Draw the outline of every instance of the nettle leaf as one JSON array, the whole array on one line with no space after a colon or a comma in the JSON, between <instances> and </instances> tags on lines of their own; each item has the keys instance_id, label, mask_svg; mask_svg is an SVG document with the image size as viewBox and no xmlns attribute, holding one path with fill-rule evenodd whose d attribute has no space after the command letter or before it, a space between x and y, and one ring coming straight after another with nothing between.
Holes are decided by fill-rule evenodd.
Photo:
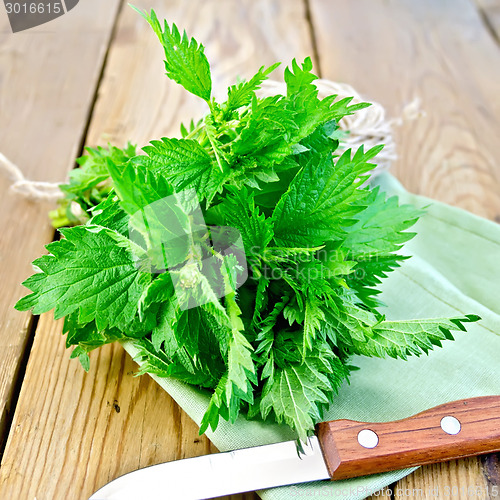
<instances>
[{"instance_id":1,"label":"nettle leaf","mask_svg":"<svg viewBox=\"0 0 500 500\"><path fill-rule=\"evenodd\" d=\"M323 372L325 365L318 363L317 357L306 357L302 364L294 364L281 368L276 368L273 379L265 383L263 390L263 396L260 402L260 410L264 419L272 410L278 422L284 422L295 430L302 441L306 441L314 428L315 423L321 420L321 406L329 402L333 388L328 378Z\"/></svg>"},{"instance_id":2,"label":"nettle leaf","mask_svg":"<svg viewBox=\"0 0 500 500\"><path fill-rule=\"evenodd\" d=\"M335 102L337 95L332 95L320 100L318 96L318 89L313 83L318 77L312 73L313 66L311 58L307 57L300 67L294 58L292 62L292 68L286 68L284 77L287 87L288 109L292 109L295 113L295 121L299 125L292 141L297 142L307 137L321 126L327 123L333 124L342 118L370 105L369 103L361 103L349 106L352 97L345 98Z\"/></svg>"},{"instance_id":3,"label":"nettle leaf","mask_svg":"<svg viewBox=\"0 0 500 500\"><path fill-rule=\"evenodd\" d=\"M228 294L225 298L227 309L231 324L231 334L228 351L228 384L232 384L232 387L226 387L226 398L228 401L233 392L240 398L250 403L253 403L253 391L251 383L256 384L257 380L255 368L252 357L253 347L243 334L244 326L241 318L242 312L238 306L235 299L235 292Z\"/></svg>"},{"instance_id":4,"label":"nettle leaf","mask_svg":"<svg viewBox=\"0 0 500 500\"><path fill-rule=\"evenodd\" d=\"M464 317L413 320L395 321L383 321L373 328L370 338L365 342L354 342L354 351L365 356L389 357L406 359L410 355L426 354L436 346L441 347L444 340L453 340L452 330L466 331L464 323L479 321L480 317L475 315L468 315Z\"/></svg>"},{"instance_id":5,"label":"nettle leaf","mask_svg":"<svg viewBox=\"0 0 500 500\"><path fill-rule=\"evenodd\" d=\"M171 277L169 273L165 272L154 277L142 294L140 301L140 306L147 308L152 304L157 303L165 303L170 304L174 293L174 291Z\"/></svg>"},{"instance_id":6,"label":"nettle leaf","mask_svg":"<svg viewBox=\"0 0 500 500\"><path fill-rule=\"evenodd\" d=\"M355 342L361 343L367 342L372 334L372 329L377 323L379 319L373 312L365 309L356 295L343 290L329 297L329 307L325 309L325 323L321 326L333 345L340 347L347 346L351 351Z\"/></svg>"},{"instance_id":7,"label":"nettle leaf","mask_svg":"<svg viewBox=\"0 0 500 500\"><path fill-rule=\"evenodd\" d=\"M238 415L242 401L252 404L254 400L253 391L253 384L257 384L256 369L252 357L253 348L242 332L244 327L240 317L242 313L235 301L233 292L226 296L228 312L232 327L229 341L227 357L227 371L221 378L210 401L209 406L201 422L200 433L202 433L210 426L213 430L217 427L220 415L231 422L235 421Z\"/></svg>"},{"instance_id":8,"label":"nettle leaf","mask_svg":"<svg viewBox=\"0 0 500 500\"><path fill-rule=\"evenodd\" d=\"M125 211L123 209L117 201L117 197L113 195L110 195L103 201L91 209L91 218L87 224L92 225L99 226L111 229L124 236L128 234L129 226L129 214Z\"/></svg>"},{"instance_id":9,"label":"nettle leaf","mask_svg":"<svg viewBox=\"0 0 500 500\"><path fill-rule=\"evenodd\" d=\"M72 352L69 359L73 359L78 358L83 369L87 372L89 371L90 367L90 359L88 353L83 347L79 346L77 346Z\"/></svg>"},{"instance_id":10,"label":"nettle leaf","mask_svg":"<svg viewBox=\"0 0 500 500\"><path fill-rule=\"evenodd\" d=\"M312 350L314 341L318 331L321 329L322 323L325 319L324 313L320 305L321 303L318 299L309 296L305 301L303 331L303 341L302 352L305 357L307 350Z\"/></svg>"},{"instance_id":11,"label":"nettle leaf","mask_svg":"<svg viewBox=\"0 0 500 500\"><path fill-rule=\"evenodd\" d=\"M352 218L357 222L346 228L346 237L342 244L343 248L347 250L354 259L365 254L372 256L388 255L399 250L403 244L414 237L415 233L406 231L415 224L419 217L426 213L410 205L399 205L396 195L387 199L385 193L379 191L379 186L371 190L366 190L366 195L362 202L364 209Z\"/></svg>"},{"instance_id":12,"label":"nettle leaf","mask_svg":"<svg viewBox=\"0 0 500 500\"><path fill-rule=\"evenodd\" d=\"M284 77L287 85L287 108L294 111L296 124L300 125L296 130L293 141L297 142L307 137L311 134L321 125L332 120L334 116L330 108L336 96L334 95L322 100L318 98L318 89L313 83L318 77L312 73L312 61L308 56L300 67L294 58L292 62L292 68L286 68Z\"/></svg>"},{"instance_id":13,"label":"nettle leaf","mask_svg":"<svg viewBox=\"0 0 500 500\"><path fill-rule=\"evenodd\" d=\"M177 350L171 358L162 350L156 350L152 344L148 339L140 339L133 344L140 350L136 359L141 365L138 375L148 373L157 375L161 377L172 377L185 382L193 384L199 387L212 387L214 384L214 380L211 374L205 370L196 369L191 360L182 349Z\"/></svg>"},{"instance_id":14,"label":"nettle leaf","mask_svg":"<svg viewBox=\"0 0 500 500\"><path fill-rule=\"evenodd\" d=\"M63 334L67 334L66 341L66 348L75 345L79 346L88 352L103 345L113 342L124 337L124 335L117 327L99 331L96 325L95 321L85 324L80 324L78 321L78 313L73 313L66 316L64 320L63 330Z\"/></svg>"},{"instance_id":15,"label":"nettle leaf","mask_svg":"<svg viewBox=\"0 0 500 500\"><path fill-rule=\"evenodd\" d=\"M270 283L270 278L259 273L257 277L257 285L255 290L254 301L254 309L252 317L252 323L255 324L259 322L262 318L262 313L266 306L268 302L268 296L266 292ZM258 273L254 271L254 275ZM241 290L240 293L241 296Z\"/></svg>"},{"instance_id":16,"label":"nettle leaf","mask_svg":"<svg viewBox=\"0 0 500 500\"><path fill-rule=\"evenodd\" d=\"M407 257L401 254L396 254L404 244L415 236L414 232L408 231L424 212L410 205L399 205L396 197L389 198L376 187L372 190L365 189L365 198L359 202L365 209L353 216L354 224L345 228L346 236L340 247L340 251L344 252L349 259L355 262L352 275L346 278L348 286L356 290L359 297L370 307L376 307L380 304L376 297L378 292L375 288L387 274L400 265Z\"/></svg>"},{"instance_id":17,"label":"nettle leaf","mask_svg":"<svg viewBox=\"0 0 500 500\"><path fill-rule=\"evenodd\" d=\"M356 291L357 296L361 299L366 306L373 309L385 304L376 297L380 294L380 290L376 288L381 282L383 278L387 277L388 273L399 267L403 261L410 257L399 254L381 255L373 255L366 254L356 260L351 274L345 278L347 286Z\"/></svg>"},{"instance_id":18,"label":"nettle leaf","mask_svg":"<svg viewBox=\"0 0 500 500\"><path fill-rule=\"evenodd\" d=\"M167 76L181 85L188 91L201 98L206 101L210 101L212 84L211 80L210 66L204 52L204 47L193 38L189 39L185 31L181 34L175 24L169 25L165 19L163 30L154 10L149 14L133 7L148 21L163 46L166 58L165 63L166 72Z\"/></svg>"},{"instance_id":19,"label":"nettle leaf","mask_svg":"<svg viewBox=\"0 0 500 500\"><path fill-rule=\"evenodd\" d=\"M133 163L128 163L123 169L119 169L114 165L110 164L108 168L114 184L115 189L119 196L121 201L121 205L126 212L133 214L153 203L170 196L174 193L174 189L163 176L158 175L154 172L144 168L140 169L139 166Z\"/></svg>"},{"instance_id":20,"label":"nettle leaf","mask_svg":"<svg viewBox=\"0 0 500 500\"><path fill-rule=\"evenodd\" d=\"M287 87L287 95L288 99L301 95L303 103L309 102L309 106L315 104L319 101L318 97L318 91L315 85L311 84L319 77L312 73L313 65L310 57L306 57L302 65L300 67L295 58L292 61L292 67L285 69L284 77Z\"/></svg>"},{"instance_id":21,"label":"nettle leaf","mask_svg":"<svg viewBox=\"0 0 500 500\"><path fill-rule=\"evenodd\" d=\"M210 427L214 430L218 427L220 416L227 421L231 420L231 415L234 415L238 410L238 401L232 397L228 403L225 398L227 383L227 375L222 376L214 390L210 399L209 404L201 422L199 433L202 434Z\"/></svg>"},{"instance_id":22,"label":"nettle leaf","mask_svg":"<svg viewBox=\"0 0 500 500\"><path fill-rule=\"evenodd\" d=\"M160 174L179 191L185 189L194 188L201 198L212 198L219 188L223 180L222 174L207 152L197 141L189 139L176 139L162 138L161 141L151 141L150 145L143 148L148 156L138 156L132 161L137 168L144 168Z\"/></svg>"},{"instance_id":23,"label":"nettle leaf","mask_svg":"<svg viewBox=\"0 0 500 500\"><path fill-rule=\"evenodd\" d=\"M117 171L111 166L110 170L115 186L120 198L120 204L131 216L129 220L129 237L139 246L143 241L135 235L135 231L141 235L148 248L147 254L151 264L158 272L176 266L187 259L191 246L191 237L192 233L206 230L195 192L185 191L176 194L173 188L160 173L142 168L135 164L129 162L121 172Z\"/></svg>"},{"instance_id":24,"label":"nettle leaf","mask_svg":"<svg viewBox=\"0 0 500 500\"><path fill-rule=\"evenodd\" d=\"M365 194L359 188L366 173L375 166L368 162L383 148L378 146L365 152L361 146L352 158L350 150L346 151L335 163L330 156L311 155L307 163L291 182L288 191L282 196L273 213L275 237L279 245L296 247L319 246L330 240L339 240L345 236L345 227L353 223L352 217L363 209L356 204Z\"/></svg>"},{"instance_id":25,"label":"nettle leaf","mask_svg":"<svg viewBox=\"0 0 500 500\"><path fill-rule=\"evenodd\" d=\"M226 396L228 400L233 392L242 399L250 403L253 403L253 392L251 383L257 383L256 373L251 354L253 350L251 345L241 332L236 330L232 332L232 337L230 341L228 352L228 382L232 386L226 386Z\"/></svg>"},{"instance_id":26,"label":"nettle leaf","mask_svg":"<svg viewBox=\"0 0 500 500\"><path fill-rule=\"evenodd\" d=\"M33 262L42 271L23 283L34 292L16 303L17 310L33 309L35 315L55 309L54 318L59 319L78 310L78 322L84 324L95 320L98 329L117 327L124 329L134 319L140 297L150 281L150 275L139 271L134 257L128 249L118 245L117 242L122 236L111 230L97 226L80 226L61 230L64 239L51 243L46 247L51 254L42 257Z\"/></svg>"},{"instance_id":27,"label":"nettle leaf","mask_svg":"<svg viewBox=\"0 0 500 500\"><path fill-rule=\"evenodd\" d=\"M238 158L237 164L249 165L250 169L246 175L255 174L254 168L265 171L276 162L280 162L287 156L293 153L292 144L290 140L297 128L293 111L286 108L286 100L281 96L273 96L262 99L253 98L250 107L251 112L246 120L242 120L239 131L239 136L231 144L231 156Z\"/></svg>"},{"instance_id":28,"label":"nettle leaf","mask_svg":"<svg viewBox=\"0 0 500 500\"><path fill-rule=\"evenodd\" d=\"M269 244L273 237L273 222L271 218L266 218L264 214L260 213L259 207L255 203L254 196L245 187L239 190L227 187L229 193L226 197L220 204L212 208L210 214L207 219L212 224L216 224L222 226L229 226L238 229L241 234L247 257L260 254Z\"/></svg>"},{"instance_id":29,"label":"nettle leaf","mask_svg":"<svg viewBox=\"0 0 500 500\"><path fill-rule=\"evenodd\" d=\"M225 111L228 112L235 110L250 103L255 95L255 91L259 89L263 81L267 79L269 74L275 70L281 63L276 63L268 67L262 66L254 76L250 80L241 82L228 88L228 98L225 104Z\"/></svg>"},{"instance_id":30,"label":"nettle leaf","mask_svg":"<svg viewBox=\"0 0 500 500\"><path fill-rule=\"evenodd\" d=\"M168 355L169 357L173 357L180 347L176 337L177 325L180 313L173 300L170 300L163 305L159 315L159 322L153 330L151 334L151 341L156 351L160 351L164 346L164 350Z\"/></svg>"},{"instance_id":31,"label":"nettle leaf","mask_svg":"<svg viewBox=\"0 0 500 500\"><path fill-rule=\"evenodd\" d=\"M86 147L87 154L80 157L76 160L80 167L69 172L69 183L60 186L62 191L68 193L79 194L96 186L101 182L109 178L108 166L110 163L118 167L122 166L132 157L136 155L136 146L128 143L126 147L123 149L110 145L106 148L99 146L96 148Z\"/></svg>"},{"instance_id":32,"label":"nettle leaf","mask_svg":"<svg viewBox=\"0 0 500 500\"><path fill-rule=\"evenodd\" d=\"M376 154L383 146L338 154L337 148L343 136L337 123L345 116L369 105L333 95L320 100L310 57L300 64L295 59L285 71L286 95L259 98L256 91L277 65L261 67L250 80L230 86L225 104L213 100L211 76L203 46L167 22L161 25L154 11L143 14L164 46L167 76L208 103L208 114L180 127L183 139L163 138L143 147L146 154L137 156L134 146L89 149L63 189L64 199L52 216L55 225L88 224L61 231L62 239L46 246L50 253L33 262L37 272L23 283L33 292L19 301L16 308L41 313L55 308L55 318L65 317L66 345L75 347L72 354L88 370L90 350L118 339L127 339L139 349L140 372L171 377L207 390L210 400L199 431L216 428L221 418L234 422L243 409L248 417L273 418L292 427L304 442L354 368L349 359L355 355L404 358L428 352L479 317L470 314L464 317L389 321L378 311L378 284L406 258L400 248L415 235L409 231L422 212L408 205L402 205L367 184ZM74 200L84 211L73 214Z\"/></svg>"}]
</instances>

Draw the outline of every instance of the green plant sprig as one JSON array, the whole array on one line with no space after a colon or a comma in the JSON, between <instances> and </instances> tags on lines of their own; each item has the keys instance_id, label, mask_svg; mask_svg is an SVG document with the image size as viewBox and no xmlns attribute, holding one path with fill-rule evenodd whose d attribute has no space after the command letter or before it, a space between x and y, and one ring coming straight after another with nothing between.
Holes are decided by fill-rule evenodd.
<instances>
[{"instance_id":1,"label":"green plant sprig","mask_svg":"<svg viewBox=\"0 0 500 500\"><path fill-rule=\"evenodd\" d=\"M33 292L17 302L16 308L38 314L54 309L55 318L63 318L67 346L76 346L72 353L89 369L89 351L113 341L129 339L141 350L142 372L175 378L210 391L211 399L199 432L217 428L220 417L233 422L242 411L249 417L272 418L291 426L304 441L353 369L353 355L402 358L427 352L452 337L452 330L465 330L464 324L479 319L475 315L453 318L388 321L380 312L377 285L406 258L398 251L415 234L408 231L423 213L367 185L380 146L337 154L339 120L369 105L331 96L319 100L310 58L285 70L286 94L262 98L255 93L277 65L260 68L253 78L229 87L227 101L218 104L212 96L211 70L202 45L166 22L162 26L153 10L143 14L164 46L166 75L209 104L209 113L201 120L181 128L182 137L154 140L137 156L135 146L89 149L62 189L65 198L60 212L54 216L60 226L78 220L84 224L60 230L62 238L46 246L49 253L34 261L37 272L23 283ZM206 224L236 228L241 236L248 264L248 279L239 288L235 284L236 261L213 250L211 256L219 261L225 294L217 294L207 277L206 248L194 237L178 248L167 272L153 272L161 261L136 214L172 196L180 197L185 190L195 190ZM196 285L199 290L199 307L183 308L183 301ZM188 234L192 232L193 217L181 215L174 222ZM170 222L155 228L160 238L171 230ZM71 203L78 203L84 217L71 214ZM130 227L143 239L131 238ZM173 286L179 279L181 294Z\"/></svg>"}]
</instances>

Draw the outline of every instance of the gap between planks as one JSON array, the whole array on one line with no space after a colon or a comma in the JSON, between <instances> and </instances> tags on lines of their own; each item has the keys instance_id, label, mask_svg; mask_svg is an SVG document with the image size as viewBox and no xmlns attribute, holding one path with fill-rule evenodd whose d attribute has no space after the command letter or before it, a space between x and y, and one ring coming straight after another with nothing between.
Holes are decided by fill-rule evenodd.
<instances>
[{"instance_id":1,"label":"gap between planks","mask_svg":"<svg viewBox=\"0 0 500 500\"><path fill-rule=\"evenodd\" d=\"M145 133L141 127L139 127L139 124L135 123L130 124L128 121L124 120L120 125L121 129L113 129L112 118L111 120L112 116L107 123L111 127L107 129L107 133L103 135L97 130L94 133L94 138L97 138L97 142L105 140L106 137L110 137L115 140L124 137L125 139L130 138L125 134L135 127L140 128L140 133ZM115 353L111 353L110 357L117 356L117 359L121 362L123 367L121 371L126 370L129 365L126 364L126 358L121 357ZM184 427L189 427L186 423L186 425L182 424L182 418L176 417L176 422L180 423L179 429L177 431L182 435L185 431ZM105 116L106 106L103 106L103 109L97 108L96 115L98 111L103 120L105 120ZM124 405L121 401L117 400L117 406L120 406L122 413L127 408L126 404ZM188 448L181 443L177 443L177 452L180 453L180 450ZM121 32L119 35L123 37L120 43L124 42L123 38L130 36L130 31L127 33ZM49 327L47 323L44 323L43 330L40 326L40 333L46 332ZM169 123L165 117L157 116L162 121L161 125L165 126L166 124L165 122ZM113 85L109 84L108 92L112 92L114 90L118 90ZM56 334L52 340L52 341L56 343L61 341L60 337L58 338ZM152 137L152 130L148 129L147 131L148 137L146 137L146 140ZM119 110L117 110L117 114L123 118L128 118L125 111L121 116ZM110 404L113 408L116 414L114 399ZM93 130L89 130L89 137L92 137ZM144 425L144 422L137 421L136 424ZM62 355L68 356L63 350ZM85 456L84 454L80 456L85 460ZM109 83L107 82L103 82L103 86ZM132 112L129 117L135 116ZM56 333L60 333L60 329L58 329ZM117 73L115 71L114 75L116 78ZM171 100L170 103L174 104L174 101ZM112 70L117 71L117 67ZM103 355L104 356L108 355L105 352ZM122 448L122 452L127 451ZM298 55L294 53L291 56ZM157 60L152 57L151 60ZM52 321L48 320L46 321L49 323ZM106 416L107 419L112 417ZM95 446L99 446L98 442ZM125 397L126 402L128 397ZM92 141L91 144L95 144ZM51 325L50 328L54 328ZM122 445L125 447L126 449L126 445ZM112 73L110 79L113 75ZM93 359L94 362L95 355ZM178 411L178 409L174 411ZM140 389L143 390L144 388ZM189 429L188 434L189 436ZM43 446L42 451L43 453ZM157 126L160 127L160 125ZM105 130L105 128L102 129ZM123 384L123 378L122 381ZM174 108L177 109L179 108ZM94 116L93 119L94 121ZM137 393L136 396L137 398Z\"/></svg>"},{"instance_id":2,"label":"gap between planks","mask_svg":"<svg viewBox=\"0 0 500 500\"><path fill-rule=\"evenodd\" d=\"M29 323L26 329L26 345L20 358L18 371L14 378L14 387L3 426L0 432L5 438L0 441L0 461L6 445L6 438L9 433L22 384L23 383L27 365L39 320L39 316L30 315ZM102 60L100 73L95 83L94 92L89 104L84 127L81 137L80 144L77 150L77 156L83 154L84 147L93 109L97 98L99 86L102 79L108 55L109 49L113 39L120 10L123 8L123 0L118 0L120 4L116 13L105 53ZM53 230L51 241L57 240L55 230ZM73 162L74 167L77 167L77 163Z\"/></svg>"},{"instance_id":3,"label":"gap between planks","mask_svg":"<svg viewBox=\"0 0 500 500\"><path fill-rule=\"evenodd\" d=\"M68 14L52 21L49 28L43 26L34 28L24 33L11 34L5 12L0 8L0 80L2 95L0 110L0 151L20 167L26 177L44 181L58 181L63 179L72 166L82 138L88 103L93 99L103 53L116 12L117 0L110 0L104 8L99 0L88 0L84 8L79 6L80 15ZM2 175L0 179L0 252L2 280L0 291L0 386L0 442L3 446L14 409L12 405L16 398L16 383L23 374L23 358L30 346L32 333L31 314L14 311L14 304L26 292L19 284L31 274L31 261L42 253L43 245L51 241L54 233L46 214L53 204L46 202L33 202L9 191L11 181ZM92 23L93 29L91 33L86 32Z\"/></svg>"},{"instance_id":4,"label":"gap between planks","mask_svg":"<svg viewBox=\"0 0 500 500\"><path fill-rule=\"evenodd\" d=\"M99 487L123 473L152 464L216 451L205 436L198 436L198 428L161 388L148 377L134 378L135 365L119 345L107 346L91 354L91 370L86 375L75 361L70 361L61 336L61 322L54 322L48 314L41 316L0 472L0 497L49 499L86 498ZM141 145L164 135L177 135L180 121L204 114L203 106L164 76L162 49L146 22L130 9L120 11L116 33L110 49L88 130L86 143L93 146L110 142L120 146L130 139ZM237 76L249 77L262 65L281 60L288 64L293 57L301 59L312 53L303 0L283 1L192 1L142 0L135 3L141 8L155 8L159 16L170 19L204 42L208 58L213 62L213 83L218 92ZM227 497L235 500L252 500L258 497L252 493ZM42 370L47 359L54 360L49 370Z\"/></svg>"},{"instance_id":5,"label":"gap between planks","mask_svg":"<svg viewBox=\"0 0 500 500\"><path fill-rule=\"evenodd\" d=\"M31 315L26 330L26 343L18 362L19 364L17 372L14 375L14 382L10 400L6 404L4 418L1 425L0 432L2 438L0 442L0 464L4 452L7 440L7 436L10 431L14 415L24 378L30 353L33 345L35 334L40 317Z\"/></svg>"}]
</instances>

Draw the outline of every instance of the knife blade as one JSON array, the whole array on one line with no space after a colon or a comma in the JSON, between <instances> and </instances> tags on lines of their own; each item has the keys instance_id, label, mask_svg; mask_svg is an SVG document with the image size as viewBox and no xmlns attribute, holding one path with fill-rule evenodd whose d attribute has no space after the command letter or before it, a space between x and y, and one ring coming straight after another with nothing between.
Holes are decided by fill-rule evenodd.
<instances>
[{"instance_id":1,"label":"knife blade","mask_svg":"<svg viewBox=\"0 0 500 500\"><path fill-rule=\"evenodd\" d=\"M163 463L134 471L112 481L93 494L89 500L135 500L139 498L190 500L202 500L232 494L312 481L343 479L449 460L480 454L500 451L500 396L485 396L446 403L399 421L380 423L370 423L347 420L338 420L319 423L316 428L316 436L312 436L299 455L295 440Z\"/></svg>"}]
</instances>

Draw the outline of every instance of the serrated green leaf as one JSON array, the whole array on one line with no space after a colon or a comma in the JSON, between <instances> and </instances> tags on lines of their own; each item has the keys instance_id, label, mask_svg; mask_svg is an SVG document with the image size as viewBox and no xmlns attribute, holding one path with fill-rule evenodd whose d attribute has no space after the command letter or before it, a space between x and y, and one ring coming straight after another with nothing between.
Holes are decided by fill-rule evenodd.
<instances>
[{"instance_id":1,"label":"serrated green leaf","mask_svg":"<svg viewBox=\"0 0 500 500\"><path fill-rule=\"evenodd\" d=\"M267 68L266 69L263 65L254 76L250 80L239 83L228 88L228 98L225 104L225 110L228 112L235 110L250 103L255 94L255 91L259 89L263 81L267 79L268 75L278 67L280 63L276 63Z\"/></svg>"},{"instance_id":2,"label":"serrated green leaf","mask_svg":"<svg viewBox=\"0 0 500 500\"><path fill-rule=\"evenodd\" d=\"M304 357L308 351L312 350L317 332L321 329L323 321L325 320L325 315L320 305L320 301L313 297L309 296L305 302L303 329L303 338L302 353Z\"/></svg>"},{"instance_id":3,"label":"serrated green leaf","mask_svg":"<svg viewBox=\"0 0 500 500\"><path fill-rule=\"evenodd\" d=\"M364 179L363 175L375 166L368 161L380 151L382 147L375 147L365 153L361 147L351 159L351 151L347 151L334 163L331 157L313 155L292 181L288 190L281 198L273 213L275 237L279 245L296 247L321 246L327 241L343 239L345 232L345 227L352 223L352 217L362 209L356 203L365 195L359 187Z\"/></svg>"},{"instance_id":4,"label":"serrated green leaf","mask_svg":"<svg viewBox=\"0 0 500 500\"><path fill-rule=\"evenodd\" d=\"M366 356L383 357L387 356L405 359L410 355L417 355L426 354L436 346L441 347L441 341L454 339L450 331L457 330L465 331L464 323L477 321L480 317L473 315L469 315L464 317L428 319L420 319L400 321L382 321L373 328L371 335L367 342L354 342L354 350Z\"/></svg>"},{"instance_id":5,"label":"serrated green leaf","mask_svg":"<svg viewBox=\"0 0 500 500\"><path fill-rule=\"evenodd\" d=\"M173 195L174 190L164 177L153 171L147 169L141 168L135 163L129 163L120 169L110 162L108 169L113 181L115 189L120 198L123 209L131 215L158 201Z\"/></svg>"},{"instance_id":6,"label":"serrated green leaf","mask_svg":"<svg viewBox=\"0 0 500 500\"><path fill-rule=\"evenodd\" d=\"M399 205L396 196L388 198L377 187L370 191L366 190L366 196L362 202L364 209L353 217L357 222L346 228L346 237L341 246L355 258L366 253L372 256L386 255L400 249L402 245L415 236L415 233L407 232L424 212L410 205Z\"/></svg>"},{"instance_id":7,"label":"serrated green leaf","mask_svg":"<svg viewBox=\"0 0 500 500\"><path fill-rule=\"evenodd\" d=\"M233 189L228 189L230 194L226 196L223 202L211 209L208 219L211 224L215 224L221 226L229 226L238 229L241 235L248 260L251 259L264 251L273 238L273 221L260 212L255 203L253 195L245 188L239 190Z\"/></svg>"},{"instance_id":8,"label":"serrated green leaf","mask_svg":"<svg viewBox=\"0 0 500 500\"><path fill-rule=\"evenodd\" d=\"M129 142L126 147L123 149L110 145L106 148L99 146L96 148L86 147L87 154L80 157L76 160L80 167L71 171L69 175L69 183L59 186L63 192L79 195L88 190L96 186L101 182L109 178L108 165L111 163L118 168L123 165L132 157L136 155L136 147Z\"/></svg>"},{"instance_id":9,"label":"serrated green leaf","mask_svg":"<svg viewBox=\"0 0 500 500\"><path fill-rule=\"evenodd\" d=\"M67 334L66 339L66 347L69 347L73 345L78 345L86 350L87 352L106 344L111 343L124 337L124 334L116 328L109 328L105 330L99 331L96 326L95 321L85 324L78 323L78 315L76 312L66 316L64 320L63 333Z\"/></svg>"},{"instance_id":10,"label":"serrated green leaf","mask_svg":"<svg viewBox=\"0 0 500 500\"><path fill-rule=\"evenodd\" d=\"M272 410L278 422L284 422L296 431L301 441L305 442L314 429L314 425L321 419L321 406L329 402L333 388L329 380L323 372L324 366L320 368L316 358L306 357L303 363L275 369L273 380L264 384L263 395L260 405L260 410L264 419Z\"/></svg>"},{"instance_id":11,"label":"serrated green leaf","mask_svg":"<svg viewBox=\"0 0 500 500\"><path fill-rule=\"evenodd\" d=\"M71 359L79 358L78 359L83 369L87 372L89 371L90 367L90 360L89 356L87 352L83 347L77 346L72 352L70 356L70 360Z\"/></svg>"},{"instance_id":12,"label":"serrated green leaf","mask_svg":"<svg viewBox=\"0 0 500 500\"><path fill-rule=\"evenodd\" d=\"M150 145L143 148L148 156L139 156L133 159L133 164L138 168L144 168L163 175L168 182L174 186L177 192L185 189L194 188L201 199L206 198L211 199L220 188L223 181L223 177L219 169L213 163L211 158L202 146L194 140L188 139L172 139L164 138L160 141L152 141Z\"/></svg>"},{"instance_id":13,"label":"serrated green leaf","mask_svg":"<svg viewBox=\"0 0 500 500\"><path fill-rule=\"evenodd\" d=\"M91 209L91 217L88 223L90 225L101 226L115 231L124 236L128 234L129 226L129 214L124 211L113 195L110 195L103 201Z\"/></svg>"},{"instance_id":14,"label":"serrated green leaf","mask_svg":"<svg viewBox=\"0 0 500 500\"><path fill-rule=\"evenodd\" d=\"M154 10L149 14L136 9L148 22L158 37L164 49L166 59L165 64L166 72L167 76L181 85L188 91L208 102L211 96L211 88L212 84L209 64L204 52L204 47L193 38L189 39L185 31L181 34L175 24L169 25L165 19L163 30Z\"/></svg>"},{"instance_id":15,"label":"serrated green leaf","mask_svg":"<svg viewBox=\"0 0 500 500\"><path fill-rule=\"evenodd\" d=\"M99 330L116 326L124 329L133 319L136 314L139 300L150 279L149 275L141 272L136 268L134 256L126 249L116 245L119 234L108 229L97 226L79 226L61 231L65 239L48 244L47 248L52 255L47 255L36 260L35 264L41 270L41 274L26 281L25 285L34 292L18 302L16 308L22 311L33 307L33 314L39 314L55 309L54 316L58 319L78 310L78 322L84 324L95 320Z\"/></svg>"},{"instance_id":16,"label":"serrated green leaf","mask_svg":"<svg viewBox=\"0 0 500 500\"><path fill-rule=\"evenodd\" d=\"M238 157L238 161L243 164L256 165L263 167L269 167L272 163L281 161L286 156L293 153L292 145L290 138L297 129L297 125L294 119L294 112L286 109L286 100L281 96L274 96L261 99L253 98L251 104L251 113L247 120L241 122L243 126L239 132L239 137L231 143L231 154Z\"/></svg>"}]
</instances>

